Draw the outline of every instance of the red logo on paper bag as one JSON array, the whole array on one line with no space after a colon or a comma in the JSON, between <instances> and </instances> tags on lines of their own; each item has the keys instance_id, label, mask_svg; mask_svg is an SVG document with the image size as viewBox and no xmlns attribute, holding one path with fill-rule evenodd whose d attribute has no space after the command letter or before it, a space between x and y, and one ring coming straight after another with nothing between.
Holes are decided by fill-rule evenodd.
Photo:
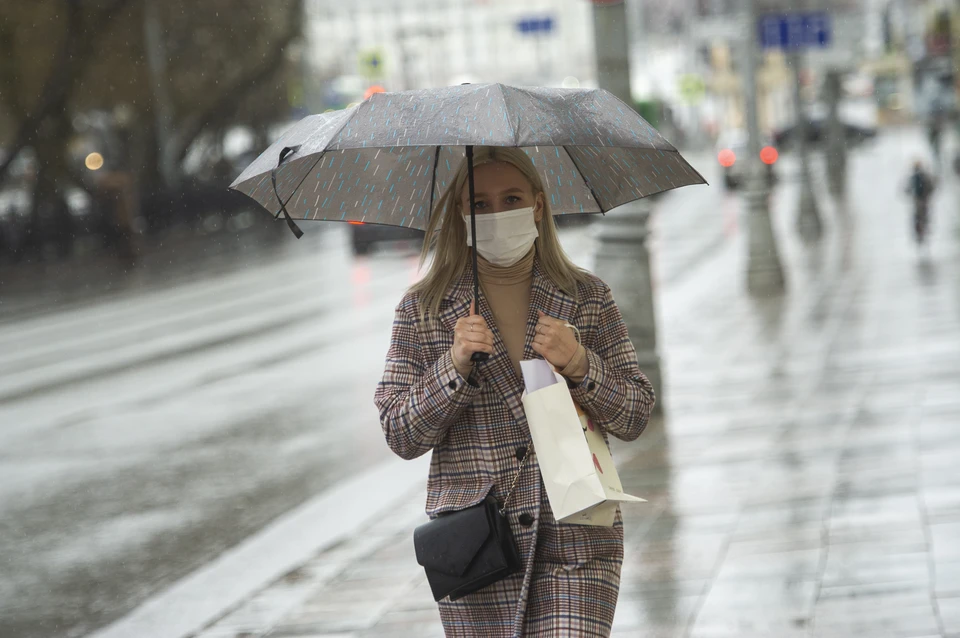
<instances>
[{"instance_id":1,"label":"red logo on paper bag","mask_svg":"<svg viewBox=\"0 0 960 638\"><path fill-rule=\"evenodd\" d=\"M592 455L592 456L594 464L597 470L603 475L603 471L599 462L595 454Z\"/></svg>"}]
</instances>

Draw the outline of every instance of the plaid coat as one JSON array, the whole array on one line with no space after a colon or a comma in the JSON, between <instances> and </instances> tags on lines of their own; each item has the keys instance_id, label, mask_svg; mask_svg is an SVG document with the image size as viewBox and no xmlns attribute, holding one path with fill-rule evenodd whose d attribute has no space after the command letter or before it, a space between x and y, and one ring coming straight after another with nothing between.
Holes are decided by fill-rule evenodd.
<instances>
[{"instance_id":1,"label":"plaid coat","mask_svg":"<svg viewBox=\"0 0 960 638\"><path fill-rule=\"evenodd\" d=\"M492 490L501 502L511 484L530 436L521 401L523 385L508 357L487 303L480 302L481 313L495 335L495 352L470 382L457 373L450 354L456 320L469 314L472 270L468 269L445 297L439 316L421 319L416 293L408 293L398 305L383 377L374 394L387 444L398 455L409 460L432 450L426 507L429 517L477 504ZM447 637L541 636L609 636L618 595L623 549L623 530L619 512L613 528L560 524L555 521L542 482L536 457L533 453L519 479L506 513L524 563L525 570L455 602L442 600L439 609ZM538 358L531 346L539 310L578 326L589 363L589 374L570 392L577 403L608 433L628 442L640 436L655 401L652 386L638 368L635 352L609 288L596 277L579 286L576 302L542 274L535 261L524 352L527 359Z\"/></svg>"}]
</instances>

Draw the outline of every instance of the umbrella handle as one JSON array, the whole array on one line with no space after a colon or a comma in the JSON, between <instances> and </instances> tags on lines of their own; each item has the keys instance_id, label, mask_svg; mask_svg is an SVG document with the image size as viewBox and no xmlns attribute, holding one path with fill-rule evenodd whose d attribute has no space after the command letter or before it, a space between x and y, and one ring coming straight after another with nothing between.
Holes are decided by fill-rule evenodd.
<instances>
[{"instance_id":1,"label":"umbrella handle","mask_svg":"<svg viewBox=\"0 0 960 638\"><path fill-rule=\"evenodd\" d=\"M281 209L278 213L277 218L282 213L287 224L298 240L304 234L294 222L289 214L283 201L279 194L276 181L276 175L277 171L287 157L289 155L299 150L300 146L299 145L292 147L284 147L280 153L277 167L271 170L271 179L274 192Z\"/></svg>"},{"instance_id":2,"label":"umbrella handle","mask_svg":"<svg viewBox=\"0 0 960 638\"><path fill-rule=\"evenodd\" d=\"M479 290L478 261L476 247L476 220L474 196L475 194L473 162L474 149L472 145L465 146L468 175L468 189L470 209L471 238L474 297L474 309L479 315L479 303L480 299ZM471 357L471 361L477 363L484 362L489 359L489 353L483 352L474 352Z\"/></svg>"}]
</instances>

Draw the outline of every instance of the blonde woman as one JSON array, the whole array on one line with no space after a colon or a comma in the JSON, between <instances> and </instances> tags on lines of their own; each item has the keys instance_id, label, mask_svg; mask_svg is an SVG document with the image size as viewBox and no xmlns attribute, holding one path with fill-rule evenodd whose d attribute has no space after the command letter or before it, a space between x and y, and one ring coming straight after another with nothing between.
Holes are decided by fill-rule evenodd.
<instances>
[{"instance_id":1,"label":"blonde woman","mask_svg":"<svg viewBox=\"0 0 960 638\"><path fill-rule=\"evenodd\" d=\"M502 504L531 438L521 403L523 385L518 362L542 356L566 378L574 400L609 434L630 442L642 433L654 403L653 388L640 370L620 312L606 284L573 264L561 248L543 185L528 156L520 148L478 147L475 153L475 203L481 292L478 313L474 313L466 161L432 213L421 261L425 264L431 242L435 252L426 274L398 303L384 374L375 395L387 444L398 455L409 460L432 450L426 511L431 518L478 504L491 492ZM456 601L442 599L438 606L447 637L541 636L609 636L616 606L623 553L623 530L619 512L613 528L559 524L553 517L533 452L521 473L505 513L522 559L523 570ZM472 364L474 352L490 353L487 362ZM580 328L581 344L576 338L568 323Z\"/></svg>"}]
</instances>

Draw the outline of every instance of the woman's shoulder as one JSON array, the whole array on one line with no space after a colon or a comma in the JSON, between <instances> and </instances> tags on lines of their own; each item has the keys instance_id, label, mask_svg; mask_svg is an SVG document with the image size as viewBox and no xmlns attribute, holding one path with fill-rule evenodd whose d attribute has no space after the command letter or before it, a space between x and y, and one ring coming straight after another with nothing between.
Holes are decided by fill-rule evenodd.
<instances>
[{"instance_id":1,"label":"woman's shoulder","mask_svg":"<svg viewBox=\"0 0 960 638\"><path fill-rule=\"evenodd\" d=\"M396 310L405 314L412 318L416 318L420 313L421 295L419 291L411 288L405 292L397 305Z\"/></svg>"},{"instance_id":2,"label":"woman's shoulder","mask_svg":"<svg viewBox=\"0 0 960 638\"><path fill-rule=\"evenodd\" d=\"M425 300L424 292L414 287L407 290L398 303L396 307L396 312L412 322L417 323L430 323L434 316L434 312L424 308ZM440 309L443 310L443 302Z\"/></svg>"},{"instance_id":3,"label":"woman's shoulder","mask_svg":"<svg viewBox=\"0 0 960 638\"><path fill-rule=\"evenodd\" d=\"M610 290L609 286L601 279L592 273L584 270L582 279L578 283L578 299L582 301L597 301L601 302L605 300Z\"/></svg>"}]
</instances>

